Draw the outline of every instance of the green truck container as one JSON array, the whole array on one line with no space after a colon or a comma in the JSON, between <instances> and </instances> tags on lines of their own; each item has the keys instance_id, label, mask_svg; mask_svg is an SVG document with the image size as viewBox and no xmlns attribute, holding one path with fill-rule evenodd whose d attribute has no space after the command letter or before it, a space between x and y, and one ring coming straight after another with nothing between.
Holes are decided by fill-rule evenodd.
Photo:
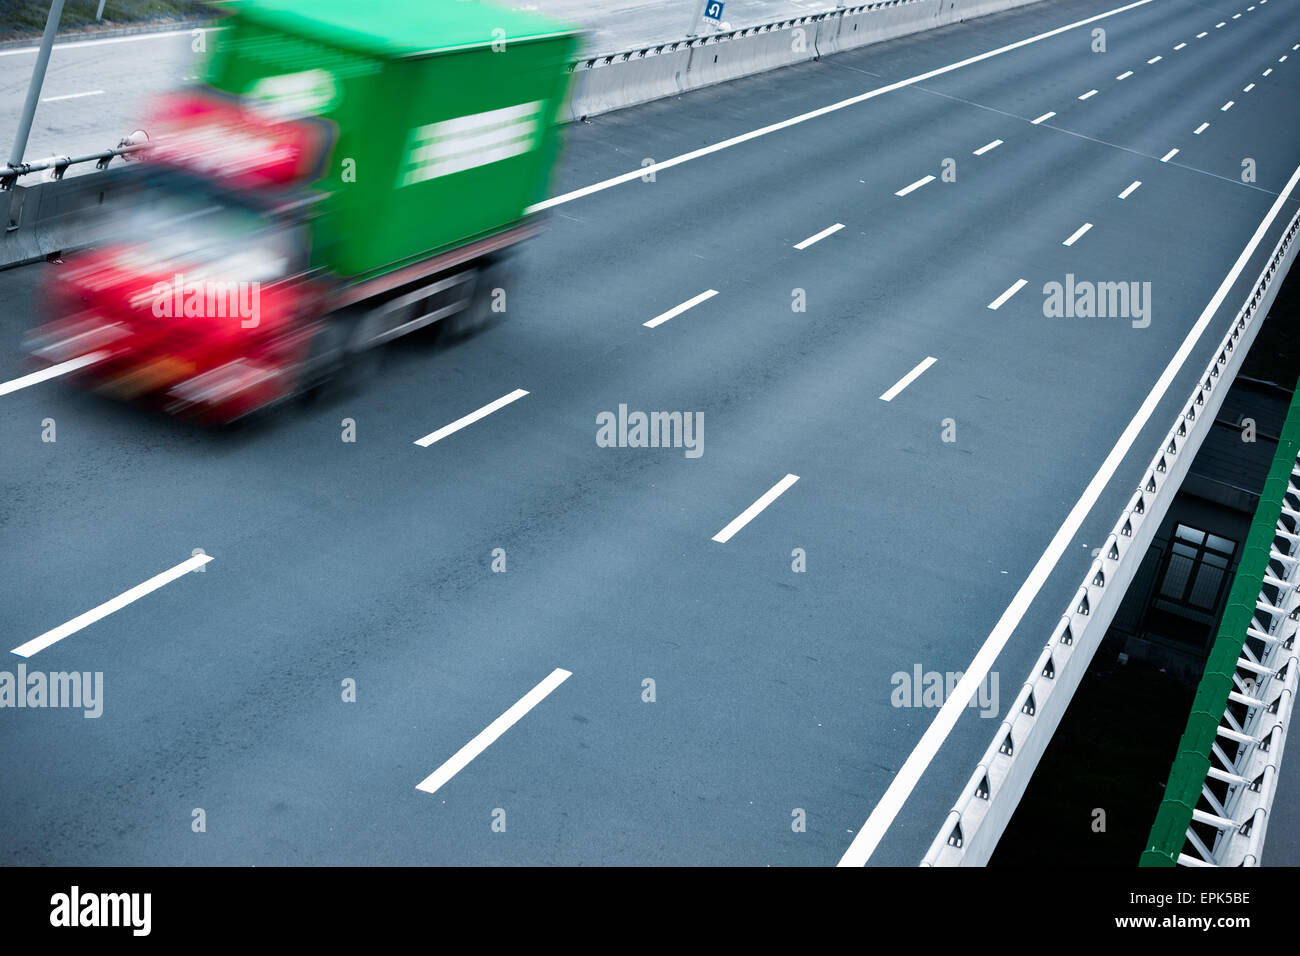
<instances>
[{"instance_id":1,"label":"green truck container","mask_svg":"<svg viewBox=\"0 0 1300 956\"><path fill-rule=\"evenodd\" d=\"M147 175L124 239L85 252L80 268L59 273L47 296L56 320L34 331L28 350L42 364L81 361L81 376L109 395L156 403L169 412L216 423L228 422L305 392L346 383L373 366L378 347L425 326L459 337L475 332L503 309L511 249L537 229L528 210L546 197L558 147L558 128L579 33L562 23L469 0L231 0L217 5L227 14L220 32L202 34L211 44L203 82L161 98L153 125Z\"/></svg>"},{"instance_id":2,"label":"green truck container","mask_svg":"<svg viewBox=\"0 0 1300 956\"><path fill-rule=\"evenodd\" d=\"M337 134L314 187L329 194L327 207L315 223L315 263L344 276L362 277L401 266L519 222L529 206L545 198L557 150L557 128L570 76L566 67L576 53L578 34L573 27L528 13L465 0L234 0L219 5L229 14L208 63L206 83L214 89L290 113L311 115L329 124Z\"/></svg>"}]
</instances>

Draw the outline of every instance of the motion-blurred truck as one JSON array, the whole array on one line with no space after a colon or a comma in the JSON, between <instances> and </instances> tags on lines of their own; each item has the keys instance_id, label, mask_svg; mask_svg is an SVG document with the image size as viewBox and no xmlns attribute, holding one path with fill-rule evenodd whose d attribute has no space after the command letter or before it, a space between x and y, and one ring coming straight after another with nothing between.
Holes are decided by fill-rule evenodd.
<instances>
[{"instance_id":1,"label":"motion-blurred truck","mask_svg":"<svg viewBox=\"0 0 1300 956\"><path fill-rule=\"evenodd\" d=\"M132 194L119 239L88 249L54 272L45 297L52 319L31 334L27 349L43 366L71 363L75 375L98 390L212 423L226 423L305 391L317 391L367 365L361 354L432 323L464 336L490 319L512 248L538 229L530 208L546 198L578 34L573 28L535 15L465 0L236 0L224 3L223 30L201 34L210 46L203 81L160 98L139 192Z\"/></svg>"}]
</instances>

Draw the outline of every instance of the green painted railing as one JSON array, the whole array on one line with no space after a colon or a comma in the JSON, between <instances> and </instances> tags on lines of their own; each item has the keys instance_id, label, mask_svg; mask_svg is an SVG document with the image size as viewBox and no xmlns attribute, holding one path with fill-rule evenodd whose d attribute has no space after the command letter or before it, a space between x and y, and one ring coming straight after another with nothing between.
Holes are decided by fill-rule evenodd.
<instances>
[{"instance_id":1,"label":"green painted railing","mask_svg":"<svg viewBox=\"0 0 1300 956\"><path fill-rule=\"evenodd\" d=\"M1200 683L1169 776L1165 792L1140 861L1141 866L1175 866L1185 844L1186 834L1210 767L1211 748L1234 686L1233 678L1256 607L1285 496L1300 448L1300 383L1297 384L1274 457L1233 583L1225 610Z\"/></svg>"}]
</instances>

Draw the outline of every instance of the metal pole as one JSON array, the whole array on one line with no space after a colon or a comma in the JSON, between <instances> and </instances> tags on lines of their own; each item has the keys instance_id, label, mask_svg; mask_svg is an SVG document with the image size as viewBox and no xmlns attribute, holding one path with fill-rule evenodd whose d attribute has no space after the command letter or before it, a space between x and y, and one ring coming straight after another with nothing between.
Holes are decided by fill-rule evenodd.
<instances>
[{"instance_id":1,"label":"metal pole","mask_svg":"<svg viewBox=\"0 0 1300 956\"><path fill-rule=\"evenodd\" d=\"M697 12L693 20L693 24L690 30L686 35L689 38L698 37L701 24L705 11L704 0L696 0L701 5L697 7Z\"/></svg>"},{"instance_id":2,"label":"metal pole","mask_svg":"<svg viewBox=\"0 0 1300 956\"><path fill-rule=\"evenodd\" d=\"M97 8L96 19L97 21L102 20L106 0L99 0L98 9Z\"/></svg>"},{"instance_id":3,"label":"metal pole","mask_svg":"<svg viewBox=\"0 0 1300 956\"><path fill-rule=\"evenodd\" d=\"M26 98L23 110L18 126L9 163L10 166L19 166L22 161L48 63L53 42L65 0L51 0L50 10Z\"/></svg>"}]
</instances>

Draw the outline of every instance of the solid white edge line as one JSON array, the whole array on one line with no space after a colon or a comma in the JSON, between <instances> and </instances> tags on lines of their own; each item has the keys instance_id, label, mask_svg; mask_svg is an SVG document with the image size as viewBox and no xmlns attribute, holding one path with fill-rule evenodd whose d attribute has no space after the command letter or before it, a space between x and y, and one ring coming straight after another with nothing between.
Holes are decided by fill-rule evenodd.
<instances>
[{"instance_id":1,"label":"solid white edge line","mask_svg":"<svg viewBox=\"0 0 1300 956\"><path fill-rule=\"evenodd\" d=\"M937 178L933 175L928 175L914 182L900 190L895 192L896 197L904 197L913 191L930 182Z\"/></svg>"},{"instance_id":2,"label":"solid white edge line","mask_svg":"<svg viewBox=\"0 0 1300 956\"><path fill-rule=\"evenodd\" d=\"M1125 199L1141 186L1141 181L1133 181L1125 190L1118 195L1118 198L1122 200Z\"/></svg>"},{"instance_id":3,"label":"solid white edge line","mask_svg":"<svg viewBox=\"0 0 1300 956\"><path fill-rule=\"evenodd\" d=\"M0 396L22 389L76 370L94 363L106 356L107 352L97 351L47 368L0 384Z\"/></svg>"},{"instance_id":4,"label":"solid white edge line","mask_svg":"<svg viewBox=\"0 0 1300 956\"><path fill-rule=\"evenodd\" d=\"M571 676L572 672L556 667L551 673L420 783L415 788L426 793L433 794L567 679Z\"/></svg>"},{"instance_id":5,"label":"solid white edge line","mask_svg":"<svg viewBox=\"0 0 1300 956\"><path fill-rule=\"evenodd\" d=\"M1027 280L1020 278L987 306L989 310L997 310L1008 300L1027 284Z\"/></svg>"},{"instance_id":6,"label":"solid white edge line","mask_svg":"<svg viewBox=\"0 0 1300 956\"><path fill-rule=\"evenodd\" d=\"M216 32L226 28L195 28L187 30L166 31L83 41L74 41L53 44L53 50L71 49L121 43L186 35L191 36L196 32L204 33ZM0 50L0 57L39 52L39 46L34 46L8 50Z\"/></svg>"},{"instance_id":7,"label":"solid white edge line","mask_svg":"<svg viewBox=\"0 0 1300 956\"><path fill-rule=\"evenodd\" d=\"M1057 115L1055 111L1048 111L1032 121L1032 125L1038 125L1050 118Z\"/></svg>"},{"instance_id":8,"label":"solid white edge line","mask_svg":"<svg viewBox=\"0 0 1300 956\"><path fill-rule=\"evenodd\" d=\"M737 532L743 528L755 517L764 510L778 497L799 480L799 476L788 474L771 488L714 536L712 540L719 543L727 543Z\"/></svg>"},{"instance_id":9,"label":"solid white edge line","mask_svg":"<svg viewBox=\"0 0 1300 956\"><path fill-rule=\"evenodd\" d=\"M650 320L643 323L643 327L654 328L666 322L718 294L717 290L709 289Z\"/></svg>"},{"instance_id":10,"label":"solid white edge line","mask_svg":"<svg viewBox=\"0 0 1300 956\"><path fill-rule=\"evenodd\" d=\"M29 658L42 650L154 591L212 560L212 556L200 554L192 557L67 622L36 637L13 649L11 653L20 657Z\"/></svg>"},{"instance_id":11,"label":"solid white edge line","mask_svg":"<svg viewBox=\"0 0 1300 956\"><path fill-rule=\"evenodd\" d=\"M981 156L995 148L1003 144L1004 141L1000 139L995 139L995 140L973 151L973 155L977 156Z\"/></svg>"},{"instance_id":12,"label":"solid white edge line","mask_svg":"<svg viewBox=\"0 0 1300 956\"><path fill-rule=\"evenodd\" d=\"M517 389L510 393L415 441L414 443L423 447L427 447L447 436L481 419L507 405L529 394L527 390Z\"/></svg>"},{"instance_id":13,"label":"solid white edge line","mask_svg":"<svg viewBox=\"0 0 1300 956\"><path fill-rule=\"evenodd\" d=\"M105 90L94 90L80 93L68 94L46 97L41 98L41 102L55 102L91 96L104 94Z\"/></svg>"},{"instance_id":14,"label":"solid white edge line","mask_svg":"<svg viewBox=\"0 0 1300 956\"><path fill-rule=\"evenodd\" d=\"M1300 181L1300 167L1297 167L1259 226L1155 384L1013 598L958 683L900 769L837 865L842 866L865 865L908 797L990 671L992 665L1114 475L1180 371L1262 239Z\"/></svg>"},{"instance_id":15,"label":"solid white edge line","mask_svg":"<svg viewBox=\"0 0 1300 956\"><path fill-rule=\"evenodd\" d=\"M799 243L795 244L794 248L798 250L802 250L843 228L843 223L837 223L816 234L805 239Z\"/></svg>"},{"instance_id":16,"label":"solid white edge line","mask_svg":"<svg viewBox=\"0 0 1300 956\"><path fill-rule=\"evenodd\" d=\"M1153 0L1136 0L1128 4L980 54L854 96L687 153L544 200L527 208L526 213L538 212L625 183L640 179L648 173L654 173L857 104L890 92L901 89L1052 37L1091 23L1114 16L1153 2Z\"/></svg>"},{"instance_id":17,"label":"solid white edge line","mask_svg":"<svg viewBox=\"0 0 1300 956\"><path fill-rule=\"evenodd\" d=\"M935 357L928 357L919 363L892 387L879 397L881 401L890 402L909 385L937 361Z\"/></svg>"}]
</instances>

